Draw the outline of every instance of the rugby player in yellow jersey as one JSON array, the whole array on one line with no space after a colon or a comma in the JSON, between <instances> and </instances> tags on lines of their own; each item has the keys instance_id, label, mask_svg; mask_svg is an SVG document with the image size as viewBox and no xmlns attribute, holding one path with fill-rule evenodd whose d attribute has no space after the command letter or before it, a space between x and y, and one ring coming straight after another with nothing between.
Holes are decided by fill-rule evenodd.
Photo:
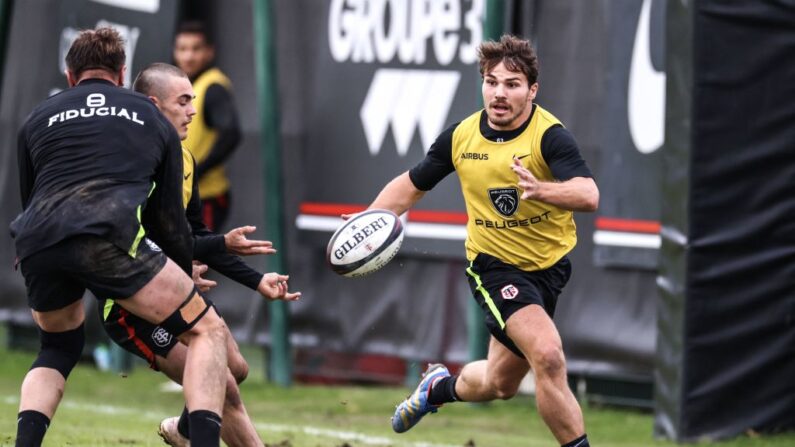
<instances>
[{"instance_id":1,"label":"rugby player in yellow jersey","mask_svg":"<svg viewBox=\"0 0 795 447\"><path fill-rule=\"evenodd\" d=\"M175 64L188 75L196 95L194 102L196 114L183 145L193 154L197 162L196 172L204 222L212 231L220 231L228 216L230 204L230 182L225 170L224 164L240 142L241 136L240 126L231 91L231 81L221 70L213 66L215 50L211 36L201 21L188 21L180 24L175 37L173 55Z\"/></svg>"},{"instance_id":2,"label":"rugby player in yellow jersey","mask_svg":"<svg viewBox=\"0 0 795 447\"><path fill-rule=\"evenodd\" d=\"M571 267L566 255L576 245L576 231L572 212L592 212L598 208L599 191L573 137L554 116L533 102L538 90L538 62L530 41L506 35L498 42L485 42L478 48L484 108L445 130L436 140L424 160L386 185L369 207L388 209L399 215L407 211L443 178L454 170L458 174L468 214L466 249L469 264L466 273L473 294L483 311L491 336L487 359L466 364L458 376L451 375L442 364L430 365L417 389L397 407L392 419L393 430L404 433L444 403L456 401L478 402L510 398L516 394L522 379L532 367L535 375L537 408L544 421L559 443L567 447L585 447L589 445L580 408L568 386L561 339L552 318L558 296L569 279Z\"/></svg>"},{"instance_id":3,"label":"rugby player in yellow jersey","mask_svg":"<svg viewBox=\"0 0 795 447\"><path fill-rule=\"evenodd\" d=\"M239 227L223 236L209 231L201 220L200 206L194 178L195 162L189 152L183 148L183 204L194 235L194 258L206 263L219 272L271 299L295 300L301 294L287 292L287 276L270 273L263 275L242 262L235 254L269 254L275 252L270 242L246 239L246 234L253 231L255 227ZM147 361L153 369L161 371L177 383L181 383L186 359L186 348L159 326L151 324L107 300L100 314L104 328L110 337L123 348ZM180 139L184 140L195 110L192 104L193 92L190 81L182 70L170 64L154 63L140 72L133 85L133 90L148 97L176 129ZM262 442L247 414L237 384L246 378L248 367L234 340L230 338L228 347L230 371L227 375L226 399L223 406L221 437L228 446L263 446ZM161 423L159 433L168 444L179 446L190 445L187 412L181 417L168 418ZM202 279L194 269L194 280L198 286L211 287L216 284Z\"/></svg>"}]
</instances>

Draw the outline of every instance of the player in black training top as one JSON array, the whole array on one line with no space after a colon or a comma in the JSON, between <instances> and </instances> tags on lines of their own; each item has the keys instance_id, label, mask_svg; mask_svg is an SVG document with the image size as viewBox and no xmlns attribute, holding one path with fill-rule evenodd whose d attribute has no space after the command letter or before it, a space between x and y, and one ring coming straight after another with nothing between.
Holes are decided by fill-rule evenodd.
<instances>
[{"instance_id":1,"label":"player in black training top","mask_svg":"<svg viewBox=\"0 0 795 447\"><path fill-rule=\"evenodd\" d=\"M241 227L220 235L209 230L201 219L201 208L195 176L195 162L190 152L183 148L183 176L182 201L195 238L194 258L207 264L215 270L271 299L293 300L300 298L301 293L279 293L279 282L286 283L289 277L275 273L263 274L252 269L236 255L267 254L276 252L269 241L248 240L245 235L255 230L255 227ZM187 347L160 326L151 323L129 312L109 298L99 309L104 328L113 341L126 350L146 360L152 369L161 371L177 383L181 383L187 356ZM196 112L192 104L194 94L190 81L182 70L172 65L161 63L155 63L148 66L137 75L132 89L147 96L177 130L181 140L186 137L188 126ZM234 339L230 337L228 349L229 373L227 377L226 398L222 416L224 422L221 433L222 440L228 445L263 446L262 442L245 409L237 383L243 382L248 372L248 365L242 356ZM182 416L168 418L162 421L159 428L160 435L169 445L188 445L189 435L188 413L184 411ZM209 284L199 280L196 285Z\"/></svg>"},{"instance_id":2,"label":"player in black training top","mask_svg":"<svg viewBox=\"0 0 795 447\"><path fill-rule=\"evenodd\" d=\"M190 354L183 381L194 446L218 446L224 392L226 383L228 330L213 308L207 304L183 269L191 269L192 240L182 205L182 157L179 138L174 128L146 97L121 88L125 69L124 42L114 29L102 28L81 32L66 55L68 89L37 105L20 131L18 159L23 212L11 225L34 319L40 330L41 350L22 383L16 446L39 446L60 401L67 378L80 356L84 344L82 295L87 288L96 296L113 297L127 310L163 327L186 343ZM159 247L165 248L180 266L167 258Z\"/></svg>"}]
</instances>

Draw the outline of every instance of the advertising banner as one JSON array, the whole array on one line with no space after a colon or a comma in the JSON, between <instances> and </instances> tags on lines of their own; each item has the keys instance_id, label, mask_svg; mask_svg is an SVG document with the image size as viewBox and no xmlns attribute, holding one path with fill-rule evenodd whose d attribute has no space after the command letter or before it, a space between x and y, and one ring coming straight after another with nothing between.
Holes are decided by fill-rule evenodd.
<instances>
[{"instance_id":1,"label":"advertising banner","mask_svg":"<svg viewBox=\"0 0 795 447\"><path fill-rule=\"evenodd\" d=\"M126 40L127 68L125 83L129 87L131 77L150 62L171 60L171 40L176 19L177 1L143 0L43 0L14 2L11 19L2 82L2 103L0 107L0 134L4 136L0 141L0 227L0 257L7 268L0 268L1 297L0 320L13 320L25 324L32 324L25 299L25 290L22 275L11 268L15 255L14 244L7 229L8 225L21 210L16 159L16 132L35 105L66 87L64 57L80 29L107 26L115 27Z\"/></svg>"},{"instance_id":2,"label":"advertising banner","mask_svg":"<svg viewBox=\"0 0 795 447\"><path fill-rule=\"evenodd\" d=\"M483 35L484 3L476 0L359 2L336 0L319 9L314 2L301 2L279 8L279 59L285 158L289 270L306 295L291 307L293 339L299 347L398 356L407 359L466 361L466 308L471 297L464 274L465 213L457 177L452 173L404 216L406 231L403 249L385 269L365 278L350 279L337 276L323 263L327 241L342 222L338 215L363 210L388 181L419 163L439 132L480 108L480 77L474 52ZM549 1L510 10L507 31L516 23L537 47L541 69L538 102L558 117L574 133L603 193L599 214L575 214L580 242L571 255L575 273L560 299L555 319L565 340L570 369L577 373L629 377L650 382L653 361L656 284L655 273L659 236L659 135L660 129L636 129L634 142L628 110L629 99L653 88L657 107L661 107L661 44L664 2L603 2ZM631 89L632 60L642 60L645 79L651 77L655 86ZM316 32L297 36L293 29L299 24ZM642 48L634 49L636 36Z\"/></svg>"}]
</instances>

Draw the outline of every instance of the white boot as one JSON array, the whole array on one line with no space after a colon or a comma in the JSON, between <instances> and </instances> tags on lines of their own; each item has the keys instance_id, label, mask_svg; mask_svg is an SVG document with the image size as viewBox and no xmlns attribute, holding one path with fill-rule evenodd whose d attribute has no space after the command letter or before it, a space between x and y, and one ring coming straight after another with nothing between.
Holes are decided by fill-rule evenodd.
<instances>
[{"instance_id":1,"label":"white boot","mask_svg":"<svg viewBox=\"0 0 795 447\"><path fill-rule=\"evenodd\" d=\"M169 417L160 422L158 433L167 445L177 447L190 447L190 440L179 433L178 428L179 417Z\"/></svg>"}]
</instances>

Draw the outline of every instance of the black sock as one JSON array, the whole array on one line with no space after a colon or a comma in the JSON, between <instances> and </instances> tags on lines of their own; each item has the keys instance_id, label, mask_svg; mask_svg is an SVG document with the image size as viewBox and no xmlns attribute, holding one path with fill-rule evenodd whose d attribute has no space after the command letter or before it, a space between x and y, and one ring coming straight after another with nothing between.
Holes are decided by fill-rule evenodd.
<instances>
[{"instance_id":1,"label":"black sock","mask_svg":"<svg viewBox=\"0 0 795 447\"><path fill-rule=\"evenodd\" d=\"M212 411L204 410L197 410L189 413L190 434L191 444L194 447L220 447L220 439L221 417Z\"/></svg>"},{"instance_id":2,"label":"black sock","mask_svg":"<svg viewBox=\"0 0 795 447\"><path fill-rule=\"evenodd\" d=\"M455 392L455 386L458 376L453 375L439 379L434 383L430 391L428 401L430 404L438 406L448 402L459 401L461 400Z\"/></svg>"},{"instance_id":3,"label":"black sock","mask_svg":"<svg viewBox=\"0 0 795 447\"><path fill-rule=\"evenodd\" d=\"M582 436L561 446L562 447L590 447L590 445L587 438L587 434L583 434Z\"/></svg>"},{"instance_id":4,"label":"black sock","mask_svg":"<svg viewBox=\"0 0 795 447\"><path fill-rule=\"evenodd\" d=\"M46 431L50 423L50 419L42 413L34 410L26 410L18 413L18 423L16 443L16 447L36 447L40 446Z\"/></svg>"},{"instance_id":5,"label":"black sock","mask_svg":"<svg viewBox=\"0 0 795 447\"><path fill-rule=\"evenodd\" d=\"M187 407L184 407L179 419L177 427L179 433L184 437L190 439L189 420L189 413Z\"/></svg>"}]
</instances>

